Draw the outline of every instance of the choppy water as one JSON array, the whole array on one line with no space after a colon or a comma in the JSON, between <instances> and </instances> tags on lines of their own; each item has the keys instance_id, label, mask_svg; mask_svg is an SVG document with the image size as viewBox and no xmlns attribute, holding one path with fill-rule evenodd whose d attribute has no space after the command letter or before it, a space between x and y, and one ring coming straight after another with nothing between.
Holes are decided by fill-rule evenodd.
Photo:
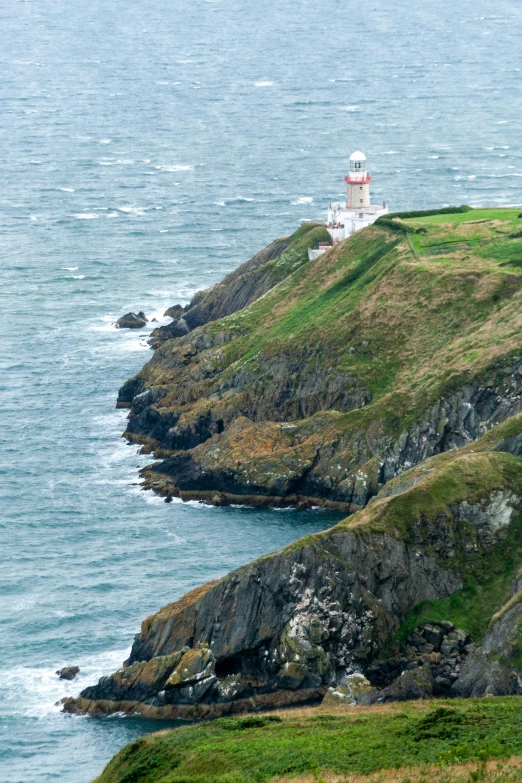
<instances>
[{"instance_id":1,"label":"choppy water","mask_svg":"<svg viewBox=\"0 0 522 783\"><path fill-rule=\"evenodd\" d=\"M0 8L0 207L2 323L0 334L1 541L0 780L6 783L88 783L124 742L159 725L136 719L94 720L60 715L53 702L120 666L142 618L192 587L332 521L328 514L224 509L165 503L135 487L138 467L147 461L121 440L125 413L113 410L117 389L149 356L142 334L118 332L110 324L124 311L143 308L151 316L213 282L272 239L289 232L303 219L322 217L326 203L342 194L347 155L358 146L366 151L374 177L373 194L395 209L457 203L483 204L522 203L520 38L521 8L517 0L374 1L370 4L312 0L281 3L247 0L141 0L140 4L113 0L4 0ZM78 683L59 683L53 671L66 664L79 664L83 672Z\"/></svg>"}]
</instances>

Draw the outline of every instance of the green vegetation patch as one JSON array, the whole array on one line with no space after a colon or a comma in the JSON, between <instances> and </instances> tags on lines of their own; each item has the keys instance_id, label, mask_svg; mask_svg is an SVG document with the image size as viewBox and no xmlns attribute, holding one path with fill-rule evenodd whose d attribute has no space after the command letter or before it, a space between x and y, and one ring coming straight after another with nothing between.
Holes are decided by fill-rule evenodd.
<instances>
[{"instance_id":1,"label":"green vegetation patch","mask_svg":"<svg viewBox=\"0 0 522 783\"><path fill-rule=\"evenodd\" d=\"M473 222L496 220L509 221L515 226L520 226L520 208L507 208L500 207L496 208L448 208L420 213L413 215L409 218L403 213L405 219L410 219L417 225L426 223L436 225L436 224L451 223L454 225L458 225L464 222L475 221Z\"/></svg>"},{"instance_id":2,"label":"green vegetation patch","mask_svg":"<svg viewBox=\"0 0 522 783\"><path fill-rule=\"evenodd\" d=\"M287 777L332 772L341 774L358 773L368 774L378 770L414 765L440 764L441 771L447 763L503 758L522 754L522 710L519 696L453 703L444 701L437 704L405 703L393 707L350 710L345 714L315 714L311 711L289 712L276 721L266 720L248 727L240 719L236 728L231 728L231 719L222 719L211 723L180 728L136 740L121 751L109 764L96 783L263 783Z\"/></svg>"}]
</instances>

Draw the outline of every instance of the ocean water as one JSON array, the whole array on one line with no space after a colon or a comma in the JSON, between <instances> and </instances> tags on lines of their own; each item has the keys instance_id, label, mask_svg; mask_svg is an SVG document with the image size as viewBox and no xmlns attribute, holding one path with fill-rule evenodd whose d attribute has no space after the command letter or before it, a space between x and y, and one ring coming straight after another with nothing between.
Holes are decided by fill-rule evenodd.
<instances>
[{"instance_id":1,"label":"ocean water","mask_svg":"<svg viewBox=\"0 0 522 783\"><path fill-rule=\"evenodd\" d=\"M339 0L295 0L290 4L248 0L141 0L140 4L113 0L4 0L0 7L0 237L0 446L0 782L5 783L88 783L124 743L161 725L134 718L89 719L62 715L54 703L120 666L144 617L200 583L334 521L330 513L208 508L197 504L165 503L137 486L138 468L148 461L121 439L126 413L114 409L118 387L147 361L146 332L116 331L114 319L131 308L160 319L167 305L187 302L193 292L216 281L275 237L290 233L302 220L322 218L329 200L341 197L349 153L359 147L368 155L375 201L385 199L392 209L459 204L522 204L521 73L522 8L517 0L405 0L346 3ZM73 684L59 681L53 671L67 664L79 664L82 674Z\"/></svg>"}]
</instances>

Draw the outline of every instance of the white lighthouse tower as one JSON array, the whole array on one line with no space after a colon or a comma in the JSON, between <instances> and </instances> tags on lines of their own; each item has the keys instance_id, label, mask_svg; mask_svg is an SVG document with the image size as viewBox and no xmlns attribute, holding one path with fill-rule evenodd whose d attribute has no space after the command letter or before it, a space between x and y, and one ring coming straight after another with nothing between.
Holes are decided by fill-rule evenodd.
<instances>
[{"instance_id":1,"label":"white lighthouse tower","mask_svg":"<svg viewBox=\"0 0 522 783\"><path fill-rule=\"evenodd\" d=\"M361 208L366 209L370 208L370 199L369 184L371 180L371 175L367 172L365 155L360 151L356 151L350 156L349 163L349 174L345 177L345 181L348 185L346 205L347 209L356 209Z\"/></svg>"},{"instance_id":2,"label":"white lighthouse tower","mask_svg":"<svg viewBox=\"0 0 522 783\"><path fill-rule=\"evenodd\" d=\"M370 225L382 215L387 214L388 210L385 203L380 206L371 205L370 196L370 186L371 176L367 169L366 156L360 151L355 151L349 158L349 172L345 179L347 186L347 196L345 204L331 203L328 210L327 228L332 238L334 244L343 240L358 230Z\"/></svg>"}]
</instances>

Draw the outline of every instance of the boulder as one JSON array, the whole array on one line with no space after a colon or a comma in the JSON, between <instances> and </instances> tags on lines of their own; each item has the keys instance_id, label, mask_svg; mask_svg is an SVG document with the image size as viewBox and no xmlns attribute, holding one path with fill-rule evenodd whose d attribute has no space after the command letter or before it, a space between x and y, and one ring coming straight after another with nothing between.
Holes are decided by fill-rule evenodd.
<instances>
[{"instance_id":1,"label":"boulder","mask_svg":"<svg viewBox=\"0 0 522 783\"><path fill-rule=\"evenodd\" d=\"M210 500L210 504L214 506L221 507L230 505L229 501L225 494L217 492L219 493L213 494Z\"/></svg>"},{"instance_id":2,"label":"boulder","mask_svg":"<svg viewBox=\"0 0 522 783\"><path fill-rule=\"evenodd\" d=\"M184 307L178 304L177 304L168 308L164 313L164 317L169 317L173 319L179 319L182 315L184 311Z\"/></svg>"},{"instance_id":3,"label":"boulder","mask_svg":"<svg viewBox=\"0 0 522 783\"><path fill-rule=\"evenodd\" d=\"M68 666L56 671L56 673L60 679L67 680L73 680L79 673L81 669L77 666Z\"/></svg>"},{"instance_id":4,"label":"boulder","mask_svg":"<svg viewBox=\"0 0 522 783\"><path fill-rule=\"evenodd\" d=\"M386 688L380 693L380 699L384 701L403 701L430 698L433 694L433 689L434 683L431 669L427 664L413 669L407 669L395 680Z\"/></svg>"},{"instance_id":5,"label":"boulder","mask_svg":"<svg viewBox=\"0 0 522 783\"><path fill-rule=\"evenodd\" d=\"M144 327L148 320L143 311L137 313L129 312L124 315L117 320L116 324L117 328L129 328L131 329Z\"/></svg>"},{"instance_id":6,"label":"boulder","mask_svg":"<svg viewBox=\"0 0 522 783\"><path fill-rule=\"evenodd\" d=\"M376 702L379 696L379 692L377 688L373 687L367 678L361 672L356 672L347 676L345 684L328 688L322 703L326 706L342 705L346 706L363 705L367 706Z\"/></svg>"},{"instance_id":7,"label":"boulder","mask_svg":"<svg viewBox=\"0 0 522 783\"><path fill-rule=\"evenodd\" d=\"M423 634L428 643L432 644L435 650L435 651L439 651L441 646L442 641L444 636L444 632L442 628L437 625L433 624L426 624L423 628Z\"/></svg>"}]
</instances>

